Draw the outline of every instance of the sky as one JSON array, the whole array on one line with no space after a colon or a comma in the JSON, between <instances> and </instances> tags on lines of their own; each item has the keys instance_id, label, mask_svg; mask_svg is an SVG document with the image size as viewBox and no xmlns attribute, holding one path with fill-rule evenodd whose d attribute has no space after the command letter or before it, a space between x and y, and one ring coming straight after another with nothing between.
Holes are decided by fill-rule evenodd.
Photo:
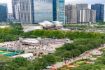
<instances>
[{"instance_id":1,"label":"sky","mask_svg":"<svg viewBox=\"0 0 105 70\"><path fill-rule=\"evenodd\" d=\"M68 4L72 4L83 3L92 4L97 3L101 3L105 4L105 0L65 0L65 3ZM8 7L8 12L11 13L12 11L12 5L11 4L12 0L0 0L0 3L7 3Z\"/></svg>"}]
</instances>

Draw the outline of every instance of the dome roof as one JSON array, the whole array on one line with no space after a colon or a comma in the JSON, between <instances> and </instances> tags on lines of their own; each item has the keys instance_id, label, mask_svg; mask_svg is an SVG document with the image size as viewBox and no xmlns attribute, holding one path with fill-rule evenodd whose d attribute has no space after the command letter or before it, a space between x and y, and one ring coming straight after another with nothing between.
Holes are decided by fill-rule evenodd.
<instances>
[{"instance_id":1,"label":"dome roof","mask_svg":"<svg viewBox=\"0 0 105 70\"><path fill-rule=\"evenodd\" d=\"M48 21L45 21L38 24L42 25L40 26L47 27L52 27L54 24Z\"/></svg>"}]
</instances>

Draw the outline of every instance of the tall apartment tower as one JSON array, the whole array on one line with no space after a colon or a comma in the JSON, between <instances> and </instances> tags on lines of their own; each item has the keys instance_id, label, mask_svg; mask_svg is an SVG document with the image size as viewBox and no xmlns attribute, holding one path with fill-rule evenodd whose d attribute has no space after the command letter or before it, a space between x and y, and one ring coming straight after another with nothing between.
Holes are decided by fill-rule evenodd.
<instances>
[{"instance_id":1,"label":"tall apartment tower","mask_svg":"<svg viewBox=\"0 0 105 70\"><path fill-rule=\"evenodd\" d=\"M16 6L15 8L16 4L20 1L18 0L12 0L12 6L13 16L15 20L16 18L16 13L15 15L16 10Z\"/></svg>"},{"instance_id":2,"label":"tall apartment tower","mask_svg":"<svg viewBox=\"0 0 105 70\"><path fill-rule=\"evenodd\" d=\"M75 5L66 5L65 7L65 11L66 23L77 23L77 9Z\"/></svg>"},{"instance_id":3,"label":"tall apartment tower","mask_svg":"<svg viewBox=\"0 0 105 70\"><path fill-rule=\"evenodd\" d=\"M65 22L65 0L53 0L53 21L56 21Z\"/></svg>"},{"instance_id":4,"label":"tall apartment tower","mask_svg":"<svg viewBox=\"0 0 105 70\"><path fill-rule=\"evenodd\" d=\"M7 15L8 11L7 8L7 4L0 4L0 22L6 22L8 17L7 18L8 13Z\"/></svg>"},{"instance_id":5,"label":"tall apartment tower","mask_svg":"<svg viewBox=\"0 0 105 70\"><path fill-rule=\"evenodd\" d=\"M80 10L87 9L88 9L88 4L76 4L77 12L77 22L80 23L81 22L80 19Z\"/></svg>"},{"instance_id":6,"label":"tall apartment tower","mask_svg":"<svg viewBox=\"0 0 105 70\"><path fill-rule=\"evenodd\" d=\"M15 10L18 6L19 9L16 9L20 12L16 12L20 14L16 15L20 17L19 18L20 22L24 23L28 23L26 24L31 23L37 23L45 21L59 21L64 22L64 0L19 0L18 4L14 4L16 5L15 8Z\"/></svg>"},{"instance_id":7,"label":"tall apartment tower","mask_svg":"<svg viewBox=\"0 0 105 70\"><path fill-rule=\"evenodd\" d=\"M99 22L103 22L104 20L104 4L93 4L92 6L91 4L91 9L96 10L96 21Z\"/></svg>"},{"instance_id":8,"label":"tall apartment tower","mask_svg":"<svg viewBox=\"0 0 105 70\"><path fill-rule=\"evenodd\" d=\"M96 14L94 10L88 9L82 9L84 10L80 10L80 23L91 23L89 22L93 23L97 22L95 21L96 15L94 14Z\"/></svg>"},{"instance_id":9,"label":"tall apartment tower","mask_svg":"<svg viewBox=\"0 0 105 70\"><path fill-rule=\"evenodd\" d=\"M27 23L25 24L29 23L33 23L34 18L31 17L35 15L31 13L34 13L32 9L33 6L34 8L32 0L20 0L19 3L20 7L19 14L19 18L21 23Z\"/></svg>"}]
</instances>

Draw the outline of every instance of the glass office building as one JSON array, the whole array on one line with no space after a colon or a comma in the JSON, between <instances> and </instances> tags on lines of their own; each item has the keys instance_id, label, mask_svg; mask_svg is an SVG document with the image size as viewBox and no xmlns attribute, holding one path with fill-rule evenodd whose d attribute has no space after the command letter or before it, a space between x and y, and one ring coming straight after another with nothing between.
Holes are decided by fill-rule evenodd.
<instances>
[{"instance_id":1,"label":"glass office building","mask_svg":"<svg viewBox=\"0 0 105 70\"><path fill-rule=\"evenodd\" d=\"M20 1L16 4L19 5L20 5L19 14L19 18L22 23L37 23L45 21L52 21L50 22L54 21L57 21L64 22L65 19L64 18L65 14L64 16L65 11L64 13L65 9L64 8L64 0L18 0ZM19 6L14 6L17 7Z\"/></svg>"},{"instance_id":2,"label":"glass office building","mask_svg":"<svg viewBox=\"0 0 105 70\"><path fill-rule=\"evenodd\" d=\"M52 8L53 5L52 0L21 0L19 1L20 7L19 13L20 15L20 21L23 23L28 23L26 24L31 23L37 23L45 21L53 21L53 14L52 16L53 8L52 10L53 6Z\"/></svg>"},{"instance_id":3,"label":"glass office building","mask_svg":"<svg viewBox=\"0 0 105 70\"><path fill-rule=\"evenodd\" d=\"M7 20L7 11L8 13L7 8L7 4L0 4L0 22L6 22Z\"/></svg>"},{"instance_id":4,"label":"glass office building","mask_svg":"<svg viewBox=\"0 0 105 70\"><path fill-rule=\"evenodd\" d=\"M33 8L32 8L34 12L33 17L34 15L33 20L34 18L34 23L36 23L44 21L53 21L53 17L52 13L53 9L52 10L53 6L52 8L53 3L52 5L52 0L33 0L34 2L33 1L34 5L33 3Z\"/></svg>"},{"instance_id":5,"label":"glass office building","mask_svg":"<svg viewBox=\"0 0 105 70\"><path fill-rule=\"evenodd\" d=\"M65 0L53 0L53 21L56 21L65 22L65 6L64 3L65 5Z\"/></svg>"},{"instance_id":6,"label":"glass office building","mask_svg":"<svg viewBox=\"0 0 105 70\"><path fill-rule=\"evenodd\" d=\"M96 21L99 22L103 22L104 20L104 4L93 4L92 6L91 4L91 9L96 10Z\"/></svg>"}]
</instances>

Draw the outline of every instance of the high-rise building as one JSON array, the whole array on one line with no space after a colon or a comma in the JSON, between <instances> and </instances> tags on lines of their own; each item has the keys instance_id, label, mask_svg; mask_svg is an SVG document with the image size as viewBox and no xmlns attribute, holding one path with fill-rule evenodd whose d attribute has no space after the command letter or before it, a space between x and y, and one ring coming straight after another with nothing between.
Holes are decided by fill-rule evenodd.
<instances>
[{"instance_id":1,"label":"high-rise building","mask_svg":"<svg viewBox=\"0 0 105 70\"><path fill-rule=\"evenodd\" d=\"M80 23L80 10L87 9L88 9L88 4L76 4L77 12L77 22Z\"/></svg>"},{"instance_id":2,"label":"high-rise building","mask_svg":"<svg viewBox=\"0 0 105 70\"><path fill-rule=\"evenodd\" d=\"M14 12L18 12L16 10L16 7L15 7L19 1L20 0L12 0L12 6L13 16L15 20L16 18L16 13Z\"/></svg>"},{"instance_id":3,"label":"high-rise building","mask_svg":"<svg viewBox=\"0 0 105 70\"><path fill-rule=\"evenodd\" d=\"M65 7L65 11L66 23L77 23L77 9L75 5L66 5Z\"/></svg>"},{"instance_id":4,"label":"high-rise building","mask_svg":"<svg viewBox=\"0 0 105 70\"><path fill-rule=\"evenodd\" d=\"M91 4L91 9L96 10L96 21L99 22L103 22L104 20L104 4L93 4L92 6Z\"/></svg>"},{"instance_id":5,"label":"high-rise building","mask_svg":"<svg viewBox=\"0 0 105 70\"><path fill-rule=\"evenodd\" d=\"M64 0L18 0L20 1L16 4L15 5L14 7L16 8L14 9L19 11L17 11L17 16L19 16L19 18L20 22L25 23L37 23L45 21L59 21L64 22ZM15 15L16 15L16 11L15 11Z\"/></svg>"},{"instance_id":6,"label":"high-rise building","mask_svg":"<svg viewBox=\"0 0 105 70\"><path fill-rule=\"evenodd\" d=\"M53 21L58 21L65 22L65 0L53 0Z\"/></svg>"},{"instance_id":7,"label":"high-rise building","mask_svg":"<svg viewBox=\"0 0 105 70\"><path fill-rule=\"evenodd\" d=\"M16 19L23 23L36 23L41 22L46 20L49 21L53 21L53 18L52 11L53 13L52 8L53 8L52 5L53 5L52 0L19 0L19 1L16 5L15 3L15 7L14 5L16 12L15 10L15 14L16 16L14 17L18 17Z\"/></svg>"},{"instance_id":8,"label":"high-rise building","mask_svg":"<svg viewBox=\"0 0 105 70\"><path fill-rule=\"evenodd\" d=\"M96 14L94 10L88 9L84 9L80 10L80 21L79 19L80 23L91 23L89 22L94 23L95 23L95 18L96 18L95 14Z\"/></svg>"},{"instance_id":9,"label":"high-rise building","mask_svg":"<svg viewBox=\"0 0 105 70\"><path fill-rule=\"evenodd\" d=\"M34 8L32 8L34 12L34 17L33 15L34 19L34 23L36 23L41 22L46 20L49 21L53 21L53 14L52 16L53 10L53 2L52 4L53 0L34 0L34 3L33 1L34 4L32 4Z\"/></svg>"},{"instance_id":10,"label":"high-rise building","mask_svg":"<svg viewBox=\"0 0 105 70\"><path fill-rule=\"evenodd\" d=\"M0 22L6 22L7 20L7 12L8 12L7 8L7 4L0 4Z\"/></svg>"}]
</instances>

